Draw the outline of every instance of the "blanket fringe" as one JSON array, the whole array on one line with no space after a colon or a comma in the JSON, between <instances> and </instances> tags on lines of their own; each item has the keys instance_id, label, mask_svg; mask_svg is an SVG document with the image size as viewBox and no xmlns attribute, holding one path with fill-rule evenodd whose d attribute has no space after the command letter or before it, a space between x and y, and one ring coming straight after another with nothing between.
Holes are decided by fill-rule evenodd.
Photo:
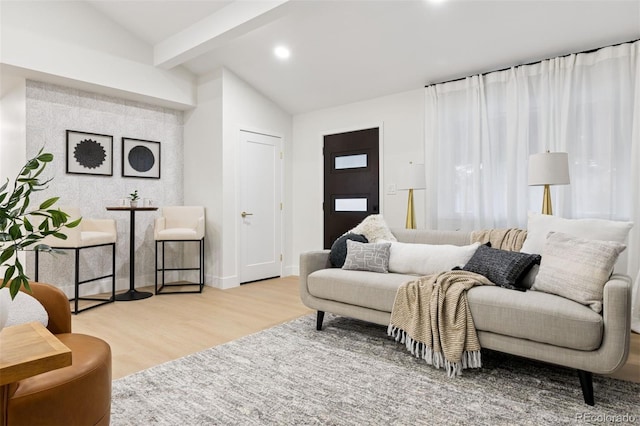
<instances>
[{"instance_id":1,"label":"blanket fringe","mask_svg":"<svg viewBox=\"0 0 640 426\"><path fill-rule=\"evenodd\" d=\"M428 364L433 366L438 369L443 368L445 369L449 377L453 377L461 375L463 369L472 368L482 368L481 350L471 351L462 351L461 361L453 362L446 360L442 352L434 352L431 347L423 343L413 339L403 330L390 324L388 327L387 334L396 340L395 341L405 345L408 351L417 358L422 358Z\"/></svg>"}]
</instances>

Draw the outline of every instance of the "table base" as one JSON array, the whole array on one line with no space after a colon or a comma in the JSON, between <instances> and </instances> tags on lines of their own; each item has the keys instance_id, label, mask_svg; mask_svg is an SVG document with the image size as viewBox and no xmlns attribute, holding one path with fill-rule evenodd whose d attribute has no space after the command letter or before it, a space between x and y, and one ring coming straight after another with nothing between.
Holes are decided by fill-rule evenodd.
<instances>
[{"instance_id":1,"label":"table base","mask_svg":"<svg viewBox=\"0 0 640 426\"><path fill-rule=\"evenodd\" d=\"M129 290L125 292L120 294L116 294L115 299L117 301L128 301L139 300L151 297L154 293L146 292L142 292L135 290Z\"/></svg>"}]
</instances>

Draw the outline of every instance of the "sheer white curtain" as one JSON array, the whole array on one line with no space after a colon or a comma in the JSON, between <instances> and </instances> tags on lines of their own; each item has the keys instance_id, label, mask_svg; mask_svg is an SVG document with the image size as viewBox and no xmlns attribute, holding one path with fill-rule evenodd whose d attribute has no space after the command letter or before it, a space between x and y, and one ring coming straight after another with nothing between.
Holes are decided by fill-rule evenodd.
<instances>
[{"instance_id":1,"label":"sheer white curtain","mask_svg":"<svg viewBox=\"0 0 640 426\"><path fill-rule=\"evenodd\" d=\"M627 272L634 280L633 307L633 328L640 333L640 41L600 49L595 52L567 56L447 83L429 86L425 90L425 162L427 166L427 224L434 229L476 229L498 227L526 227L528 211L541 211L543 188L527 186L528 155L532 153L562 151L569 153L571 185L551 187L554 214L568 218L598 218L633 221L635 225L630 234L627 255Z\"/></svg>"}]
</instances>

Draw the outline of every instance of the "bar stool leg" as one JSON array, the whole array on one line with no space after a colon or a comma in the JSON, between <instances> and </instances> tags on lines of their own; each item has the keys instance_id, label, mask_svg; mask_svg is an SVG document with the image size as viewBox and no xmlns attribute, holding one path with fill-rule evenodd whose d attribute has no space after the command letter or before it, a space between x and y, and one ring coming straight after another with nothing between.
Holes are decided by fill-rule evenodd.
<instances>
[{"instance_id":1,"label":"bar stool leg","mask_svg":"<svg viewBox=\"0 0 640 426\"><path fill-rule=\"evenodd\" d=\"M114 242L112 245L112 293L111 300L115 302L116 281L115 273L116 265L116 246Z\"/></svg>"},{"instance_id":2,"label":"bar stool leg","mask_svg":"<svg viewBox=\"0 0 640 426\"><path fill-rule=\"evenodd\" d=\"M39 250L35 250L35 281L38 282L39 274Z\"/></svg>"},{"instance_id":3,"label":"bar stool leg","mask_svg":"<svg viewBox=\"0 0 640 426\"><path fill-rule=\"evenodd\" d=\"M155 244L155 256L154 260L155 266L154 273L155 293L157 296L158 292L158 242L156 239Z\"/></svg>"},{"instance_id":4,"label":"bar stool leg","mask_svg":"<svg viewBox=\"0 0 640 426\"><path fill-rule=\"evenodd\" d=\"M163 240L161 246L162 244L162 262L161 266L162 274L161 272L162 282L162 289L165 285L165 241Z\"/></svg>"},{"instance_id":5,"label":"bar stool leg","mask_svg":"<svg viewBox=\"0 0 640 426\"><path fill-rule=\"evenodd\" d=\"M201 248L202 246L201 255L202 262L201 265L201 285L200 292L203 289L205 280L205 252L204 239L205 238L201 239Z\"/></svg>"}]
</instances>

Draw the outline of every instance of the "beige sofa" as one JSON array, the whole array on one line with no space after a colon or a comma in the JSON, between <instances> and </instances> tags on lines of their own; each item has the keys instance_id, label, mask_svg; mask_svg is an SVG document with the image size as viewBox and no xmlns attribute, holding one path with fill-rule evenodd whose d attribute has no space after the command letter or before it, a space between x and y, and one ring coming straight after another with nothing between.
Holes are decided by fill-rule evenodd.
<instances>
[{"instance_id":1,"label":"beige sofa","mask_svg":"<svg viewBox=\"0 0 640 426\"><path fill-rule=\"evenodd\" d=\"M631 301L631 280L627 275L613 274L605 286L602 314L596 313L588 307L562 297L537 291L521 292L493 286L477 286L468 291L468 299L481 347L577 369L585 401L589 406L594 404L592 380L592 373L605 374L613 373L625 364L629 351ZM388 326L397 288L403 283L416 277L411 275L362 271L350 271L330 267L329 250L304 252L300 257L300 296L305 305L317 311L317 329L321 330L325 311ZM466 245L470 243L471 233L459 231L401 230L392 230L398 241L408 243Z\"/></svg>"}]
</instances>

